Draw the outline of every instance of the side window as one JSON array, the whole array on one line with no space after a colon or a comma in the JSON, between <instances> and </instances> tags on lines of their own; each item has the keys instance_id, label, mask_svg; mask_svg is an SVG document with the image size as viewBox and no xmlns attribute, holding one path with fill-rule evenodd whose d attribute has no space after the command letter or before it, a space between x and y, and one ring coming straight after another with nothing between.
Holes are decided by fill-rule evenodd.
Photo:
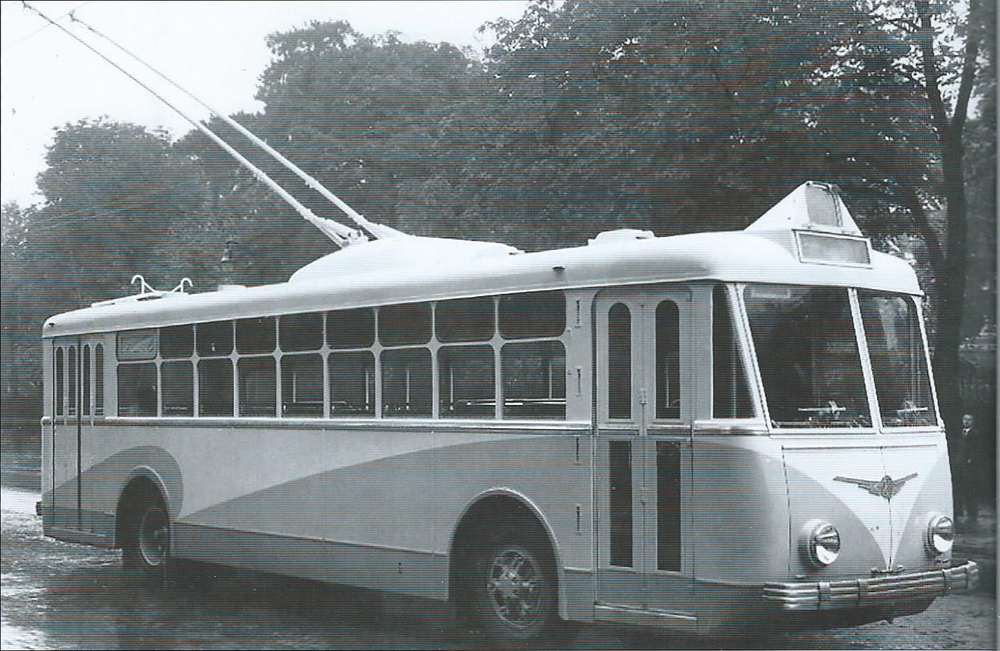
<instances>
[{"instance_id":1,"label":"side window","mask_svg":"<svg viewBox=\"0 0 1000 651\"><path fill-rule=\"evenodd\" d=\"M157 416L157 369L155 363L124 363L118 365L118 416Z\"/></svg>"},{"instance_id":2,"label":"side window","mask_svg":"<svg viewBox=\"0 0 1000 651\"><path fill-rule=\"evenodd\" d=\"M487 341L491 339L495 331L494 302L492 297L475 298L444 301L437 304L436 309L435 332L438 340L445 343Z\"/></svg>"},{"instance_id":3,"label":"side window","mask_svg":"<svg viewBox=\"0 0 1000 651\"><path fill-rule=\"evenodd\" d=\"M276 321L274 317L241 319L236 322L236 349L239 354L272 353L276 348Z\"/></svg>"},{"instance_id":4,"label":"side window","mask_svg":"<svg viewBox=\"0 0 1000 651\"><path fill-rule=\"evenodd\" d=\"M161 366L162 394L162 401L163 417L189 417L194 415L193 366L191 361L177 361L163 362Z\"/></svg>"},{"instance_id":5,"label":"side window","mask_svg":"<svg viewBox=\"0 0 1000 651\"><path fill-rule=\"evenodd\" d=\"M285 352L311 351L320 349L323 343L324 317L323 313L307 313L281 316L279 322L279 341L280 349Z\"/></svg>"},{"instance_id":6,"label":"side window","mask_svg":"<svg viewBox=\"0 0 1000 651\"><path fill-rule=\"evenodd\" d=\"M712 343L713 357L713 417L718 418L748 418L753 416L753 409L746 377L741 358L729 298L724 285L717 285L713 290Z\"/></svg>"},{"instance_id":7,"label":"side window","mask_svg":"<svg viewBox=\"0 0 1000 651\"><path fill-rule=\"evenodd\" d=\"M441 418L495 418L495 373L494 350L492 346L449 346L440 348L437 355L439 372L439 414Z\"/></svg>"},{"instance_id":8,"label":"side window","mask_svg":"<svg viewBox=\"0 0 1000 651\"><path fill-rule=\"evenodd\" d=\"M431 339L431 307L429 303L417 303L386 306L379 309L379 319L378 330L380 342L386 346L413 345L425 344Z\"/></svg>"},{"instance_id":9,"label":"side window","mask_svg":"<svg viewBox=\"0 0 1000 651\"><path fill-rule=\"evenodd\" d=\"M373 308L361 308L357 309L343 310L329 312L327 316L327 341L330 349L342 349L367 348L373 345L375 340L375 314Z\"/></svg>"},{"instance_id":10,"label":"side window","mask_svg":"<svg viewBox=\"0 0 1000 651\"><path fill-rule=\"evenodd\" d=\"M656 419L680 419L681 396L680 387L680 364L679 313L678 306L672 301L663 301L656 307L655 320L655 353Z\"/></svg>"},{"instance_id":11,"label":"side window","mask_svg":"<svg viewBox=\"0 0 1000 651\"><path fill-rule=\"evenodd\" d=\"M281 359L282 415L290 417L323 417L323 358L317 354L284 355ZM283 326L285 322L284 316L281 321ZM322 334L322 326L319 333Z\"/></svg>"},{"instance_id":12,"label":"side window","mask_svg":"<svg viewBox=\"0 0 1000 651\"><path fill-rule=\"evenodd\" d=\"M233 348L233 322L229 321L198 324L196 332L197 351L199 357L214 357L231 355Z\"/></svg>"},{"instance_id":13,"label":"side window","mask_svg":"<svg viewBox=\"0 0 1000 651\"><path fill-rule=\"evenodd\" d=\"M508 419L564 419L566 415L566 372L565 349L561 341L544 341L531 343L505 344L501 350L501 366L503 382L503 418Z\"/></svg>"},{"instance_id":14,"label":"side window","mask_svg":"<svg viewBox=\"0 0 1000 651\"><path fill-rule=\"evenodd\" d=\"M85 345L82 350L81 370L82 380L81 384L82 392L82 396L81 407L83 415L90 415L91 388L90 384L91 374L91 362L90 345Z\"/></svg>"},{"instance_id":15,"label":"side window","mask_svg":"<svg viewBox=\"0 0 1000 651\"><path fill-rule=\"evenodd\" d=\"M565 349L562 342L553 339L563 334L566 324L566 300L563 291L550 291L501 296L498 305L498 330L503 339L547 338L551 340L502 345L500 354L502 385L502 416L506 419L564 419L566 414L566 370Z\"/></svg>"},{"instance_id":16,"label":"side window","mask_svg":"<svg viewBox=\"0 0 1000 651\"><path fill-rule=\"evenodd\" d=\"M160 354L163 359L169 359L188 358L192 355L194 346L194 328L190 324L160 328Z\"/></svg>"},{"instance_id":17,"label":"side window","mask_svg":"<svg viewBox=\"0 0 1000 651\"><path fill-rule=\"evenodd\" d=\"M53 381L54 387L54 414L60 416L64 414L65 381L64 368L64 349L58 346L55 350L55 360L54 377Z\"/></svg>"},{"instance_id":18,"label":"side window","mask_svg":"<svg viewBox=\"0 0 1000 651\"><path fill-rule=\"evenodd\" d=\"M276 374L275 359L271 356L240 358L237 365L239 384L239 416L275 416L276 406Z\"/></svg>"},{"instance_id":19,"label":"side window","mask_svg":"<svg viewBox=\"0 0 1000 651\"><path fill-rule=\"evenodd\" d=\"M104 415L104 348L103 344L96 344L94 355L95 361L95 390L94 411L95 415Z\"/></svg>"},{"instance_id":20,"label":"side window","mask_svg":"<svg viewBox=\"0 0 1000 651\"><path fill-rule=\"evenodd\" d=\"M227 358L220 359L207 359L198 361L199 391L199 416L233 416L233 365L231 360Z\"/></svg>"},{"instance_id":21,"label":"side window","mask_svg":"<svg viewBox=\"0 0 1000 651\"><path fill-rule=\"evenodd\" d=\"M333 353L329 355L330 417L353 416L373 416L375 412L375 366L374 357L370 351L344 353Z\"/></svg>"},{"instance_id":22,"label":"side window","mask_svg":"<svg viewBox=\"0 0 1000 651\"><path fill-rule=\"evenodd\" d=\"M563 291L543 292L502 296L499 302L499 333L506 339L542 337L557 337L564 332L566 324L566 301Z\"/></svg>"},{"instance_id":23,"label":"side window","mask_svg":"<svg viewBox=\"0 0 1000 651\"><path fill-rule=\"evenodd\" d=\"M76 415L77 411L76 401L77 395L77 385L78 381L77 370L77 355L75 345L68 348L68 414L71 416Z\"/></svg>"},{"instance_id":24,"label":"side window","mask_svg":"<svg viewBox=\"0 0 1000 651\"><path fill-rule=\"evenodd\" d=\"M608 377L608 419L630 419L632 415L632 363L631 359L632 345L632 331L631 312L625 304L617 303L610 308L608 315L608 349L607 353Z\"/></svg>"},{"instance_id":25,"label":"side window","mask_svg":"<svg viewBox=\"0 0 1000 651\"><path fill-rule=\"evenodd\" d=\"M381 356L383 417L429 417L432 413L431 355L429 350L421 347L411 349L385 350Z\"/></svg>"}]
</instances>

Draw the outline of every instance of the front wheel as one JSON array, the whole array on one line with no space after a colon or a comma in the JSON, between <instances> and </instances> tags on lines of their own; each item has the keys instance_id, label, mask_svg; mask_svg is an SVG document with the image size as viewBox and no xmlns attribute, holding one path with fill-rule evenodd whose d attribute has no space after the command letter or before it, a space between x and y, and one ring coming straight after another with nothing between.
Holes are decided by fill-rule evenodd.
<instances>
[{"instance_id":1,"label":"front wheel","mask_svg":"<svg viewBox=\"0 0 1000 651\"><path fill-rule=\"evenodd\" d=\"M472 599L477 622L483 631L499 641L526 641L538 639L553 629L558 621L556 610L556 588L553 565L547 556L534 545L515 541L495 543L480 554L472 572Z\"/></svg>"},{"instance_id":2,"label":"front wheel","mask_svg":"<svg viewBox=\"0 0 1000 651\"><path fill-rule=\"evenodd\" d=\"M124 545L123 555L126 566L137 568L148 576L161 576L166 567L169 556L170 540L170 527L169 518L161 499L150 497L142 501L134 513L129 532Z\"/></svg>"}]
</instances>

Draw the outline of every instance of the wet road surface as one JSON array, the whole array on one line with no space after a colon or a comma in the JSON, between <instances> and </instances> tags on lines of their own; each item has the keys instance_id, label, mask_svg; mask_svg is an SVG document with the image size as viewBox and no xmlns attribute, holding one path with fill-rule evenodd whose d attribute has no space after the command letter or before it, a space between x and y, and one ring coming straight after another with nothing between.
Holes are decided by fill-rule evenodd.
<instances>
[{"instance_id":1,"label":"wet road surface","mask_svg":"<svg viewBox=\"0 0 1000 651\"><path fill-rule=\"evenodd\" d=\"M2 553L0 557L2 616L2 648L217 649L397 648L402 649L455 649L482 646L479 636L457 625L451 609L444 604L212 566L188 565L166 587L145 585L121 568L120 552L55 541L42 536L40 519L33 514L38 492L5 486L0 493L2 517ZM996 648L996 605L993 593L982 591L937 600L925 614L850 629L777 635L765 638L713 641L628 635L611 628L585 626L567 648L754 648L821 649L930 648L981 649Z\"/></svg>"}]
</instances>

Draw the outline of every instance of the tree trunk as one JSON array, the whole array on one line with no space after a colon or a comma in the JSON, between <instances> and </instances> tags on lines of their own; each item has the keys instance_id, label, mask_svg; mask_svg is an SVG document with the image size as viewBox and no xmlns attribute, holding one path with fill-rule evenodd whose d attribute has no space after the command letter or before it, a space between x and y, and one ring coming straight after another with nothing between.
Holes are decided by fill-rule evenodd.
<instances>
[{"instance_id":1,"label":"tree trunk","mask_svg":"<svg viewBox=\"0 0 1000 651\"><path fill-rule=\"evenodd\" d=\"M953 433L960 429L963 410L968 410L968 406L962 406L959 389L960 369L959 350L961 342L961 326L964 309L967 259L967 207L962 166L963 153L960 134L951 132L943 139L943 192L947 201L946 257L940 267L935 269L936 277L937 330L934 340L933 364L937 383L938 399L948 432Z\"/></svg>"},{"instance_id":2,"label":"tree trunk","mask_svg":"<svg viewBox=\"0 0 1000 651\"><path fill-rule=\"evenodd\" d=\"M961 328L965 299L967 256L967 204L965 191L963 159L964 155L962 136L977 65L976 59L982 30L972 23L978 7L978 0L970 0L960 86L953 116L949 121L939 85L939 62L934 47L934 31L928 0L918 0L915 4L921 28L918 37L921 51L926 91L941 153L943 178L942 190L947 203L947 217L945 257L933 265L936 281L937 330L934 339L933 367L936 378L938 399L948 434L953 437L961 429L961 414L972 406L962 405L959 391Z\"/></svg>"}]
</instances>

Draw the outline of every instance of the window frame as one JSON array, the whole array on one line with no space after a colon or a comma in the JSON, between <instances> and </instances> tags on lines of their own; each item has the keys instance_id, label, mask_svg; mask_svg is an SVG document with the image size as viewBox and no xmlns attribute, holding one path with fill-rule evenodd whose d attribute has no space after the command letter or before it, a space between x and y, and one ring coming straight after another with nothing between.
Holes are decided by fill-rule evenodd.
<instances>
[{"instance_id":1,"label":"window frame","mask_svg":"<svg viewBox=\"0 0 1000 651\"><path fill-rule=\"evenodd\" d=\"M123 333L138 332L141 336L132 346L130 355L141 353L141 359L113 360L116 381L118 368L125 364L153 363L157 372L157 414L142 417L198 419L207 418L286 420L356 418L368 420L439 420L447 408L442 404L441 351L467 347L492 350L494 412L451 417L444 413L446 420L531 421L538 420L548 423L568 420L570 396L569 378L565 373L551 381L563 383L552 395L564 394L563 416L558 418L504 417L503 348L557 341L562 351L561 359L568 369L570 354L568 326L557 335L507 339L500 334L498 312L502 295L488 294L435 301L412 301L384 306L368 306L296 312L166 325L137 331L128 329L105 333L119 341ZM422 373L431 386L420 388L430 395L430 410L413 416L385 412L385 362L391 363L394 351L425 351L430 363L428 373ZM366 391L370 389L373 410L360 414L339 414L333 409L335 356L368 354L372 370ZM308 414L285 414L285 357L288 361L318 355L322 365L323 410ZM384 344L381 325L382 311L406 305L426 305L430 320L430 338L425 344ZM274 410L266 414L241 413L243 387L242 360L268 358L274 361ZM437 307L458 301L490 302L492 329L487 338L480 318L468 337L452 327L443 343L437 337ZM192 415L164 413L163 398L178 387L164 385L171 380L163 374L163 363L191 365L193 411ZM205 414L204 363L223 364L226 359L232 372L232 410L213 409L211 414ZM288 351L282 350L282 319L317 314L323 330L316 336L320 348ZM274 326L274 348L269 352L240 353L239 322L261 320ZM344 312L370 312L372 336L347 337L355 341L331 342L331 319ZM191 328L193 339L188 356L179 356L174 349L168 359L163 357L161 347L163 330ZM544 291L558 294L564 301L563 324L569 323L569 297L563 289ZM203 342L206 333L219 340L216 352L208 350ZM508 296L529 295L535 292L519 292ZM362 343L366 339L367 346L350 346L346 344ZM155 351L147 350L155 342ZM370 317L360 316L362 323ZM576 395L582 395L582 385Z\"/></svg>"}]
</instances>

